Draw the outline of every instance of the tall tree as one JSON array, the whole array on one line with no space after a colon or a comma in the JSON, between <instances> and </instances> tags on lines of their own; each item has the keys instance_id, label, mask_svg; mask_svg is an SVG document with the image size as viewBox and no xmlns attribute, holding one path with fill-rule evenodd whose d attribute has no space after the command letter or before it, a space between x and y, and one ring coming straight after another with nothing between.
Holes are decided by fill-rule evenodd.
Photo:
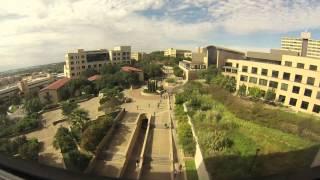
<instances>
[{"instance_id":1,"label":"tall tree","mask_svg":"<svg viewBox=\"0 0 320 180\"><path fill-rule=\"evenodd\" d=\"M87 111L82 109L75 109L69 116L68 120L70 121L71 125L78 128L82 131L85 129L86 125L89 120L89 115Z\"/></svg>"},{"instance_id":2,"label":"tall tree","mask_svg":"<svg viewBox=\"0 0 320 180\"><path fill-rule=\"evenodd\" d=\"M65 116L69 116L75 109L79 107L79 105L75 102L69 101L65 101L67 102L62 103L62 114Z\"/></svg>"}]
</instances>

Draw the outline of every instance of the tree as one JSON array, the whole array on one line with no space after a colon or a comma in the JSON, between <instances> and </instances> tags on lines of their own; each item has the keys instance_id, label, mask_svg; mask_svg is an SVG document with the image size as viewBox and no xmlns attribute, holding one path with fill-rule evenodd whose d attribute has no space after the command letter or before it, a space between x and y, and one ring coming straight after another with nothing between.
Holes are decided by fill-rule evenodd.
<instances>
[{"instance_id":1,"label":"tree","mask_svg":"<svg viewBox=\"0 0 320 180\"><path fill-rule=\"evenodd\" d=\"M56 149L60 149L62 153L63 153L77 149L77 146L74 139L73 138L68 128L63 127L59 127L57 131L54 138L53 145Z\"/></svg>"},{"instance_id":2,"label":"tree","mask_svg":"<svg viewBox=\"0 0 320 180\"><path fill-rule=\"evenodd\" d=\"M268 89L266 93L264 98L266 99L264 100L270 101L274 101L276 96L275 90L273 89Z\"/></svg>"},{"instance_id":3,"label":"tree","mask_svg":"<svg viewBox=\"0 0 320 180\"><path fill-rule=\"evenodd\" d=\"M259 98L263 97L263 94L260 88L256 87L249 87L248 90L248 95L254 98L260 99Z\"/></svg>"},{"instance_id":4,"label":"tree","mask_svg":"<svg viewBox=\"0 0 320 180\"><path fill-rule=\"evenodd\" d=\"M174 75L178 77L183 77L183 72L178 66L174 66L173 71L174 71Z\"/></svg>"},{"instance_id":5,"label":"tree","mask_svg":"<svg viewBox=\"0 0 320 180\"><path fill-rule=\"evenodd\" d=\"M69 101L65 101L67 102L63 102L62 105L62 114L65 116L69 116L75 109L79 107L79 105L75 102Z\"/></svg>"},{"instance_id":6,"label":"tree","mask_svg":"<svg viewBox=\"0 0 320 180\"><path fill-rule=\"evenodd\" d=\"M239 96L246 96L247 92L246 94L247 88L243 83L239 88L238 93Z\"/></svg>"},{"instance_id":7,"label":"tree","mask_svg":"<svg viewBox=\"0 0 320 180\"><path fill-rule=\"evenodd\" d=\"M85 78L87 78L95 75L99 73L94 69L87 69L81 73L81 76Z\"/></svg>"},{"instance_id":8,"label":"tree","mask_svg":"<svg viewBox=\"0 0 320 180\"><path fill-rule=\"evenodd\" d=\"M19 148L18 152L21 158L24 159L37 161L39 156L40 146L40 144L37 139L32 139L27 142L28 143L21 144L23 145Z\"/></svg>"},{"instance_id":9,"label":"tree","mask_svg":"<svg viewBox=\"0 0 320 180\"><path fill-rule=\"evenodd\" d=\"M72 126L76 128L79 128L82 133L85 128L88 121L90 120L89 117L88 111L81 109L76 109L70 114L68 119Z\"/></svg>"},{"instance_id":10,"label":"tree","mask_svg":"<svg viewBox=\"0 0 320 180\"><path fill-rule=\"evenodd\" d=\"M192 132L191 128L189 124L184 122L185 123L179 123L178 130L179 143L181 144L185 152L191 155L193 155L195 152L195 141L194 141Z\"/></svg>"},{"instance_id":11,"label":"tree","mask_svg":"<svg viewBox=\"0 0 320 180\"><path fill-rule=\"evenodd\" d=\"M26 100L24 105L25 109L28 113L29 114L35 113L40 111L42 109L42 105L39 98L30 98L32 99L28 99Z\"/></svg>"},{"instance_id":12,"label":"tree","mask_svg":"<svg viewBox=\"0 0 320 180\"><path fill-rule=\"evenodd\" d=\"M101 110L105 112L105 114L108 114L117 110L120 109L121 102L118 98L114 97L110 97L112 98L108 98L105 102L104 100L103 102L99 108Z\"/></svg>"}]
</instances>

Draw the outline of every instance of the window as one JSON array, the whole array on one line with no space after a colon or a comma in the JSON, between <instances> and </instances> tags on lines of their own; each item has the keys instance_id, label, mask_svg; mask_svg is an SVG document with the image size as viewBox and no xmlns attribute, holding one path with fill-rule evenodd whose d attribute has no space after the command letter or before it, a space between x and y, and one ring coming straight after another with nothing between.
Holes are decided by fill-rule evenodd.
<instances>
[{"instance_id":1,"label":"window","mask_svg":"<svg viewBox=\"0 0 320 180\"><path fill-rule=\"evenodd\" d=\"M307 80L307 84L310 85L314 85L315 80L316 79L312 77L308 77Z\"/></svg>"},{"instance_id":2,"label":"window","mask_svg":"<svg viewBox=\"0 0 320 180\"><path fill-rule=\"evenodd\" d=\"M82 63L85 63L84 59L83 61L82 59Z\"/></svg>"},{"instance_id":3,"label":"window","mask_svg":"<svg viewBox=\"0 0 320 180\"><path fill-rule=\"evenodd\" d=\"M99 67L102 67L102 64L99 64Z\"/></svg>"},{"instance_id":4,"label":"window","mask_svg":"<svg viewBox=\"0 0 320 180\"><path fill-rule=\"evenodd\" d=\"M302 80L302 75L295 75L295 77L294 81L297 82L301 82Z\"/></svg>"},{"instance_id":5,"label":"window","mask_svg":"<svg viewBox=\"0 0 320 180\"><path fill-rule=\"evenodd\" d=\"M278 78L279 72L280 71L277 71L273 70L272 73L272 77L277 78Z\"/></svg>"},{"instance_id":6,"label":"window","mask_svg":"<svg viewBox=\"0 0 320 180\"><path fill-rule=\"evenodd\" d=\"M313 111L313 112L318 113L320 113L320 105L318 105L314 104Z\"/></svg>"},{"instance_id":7,"label":"window","mask_svg":"<svg viewBox=\"0 0 320 180\"><path fill-rule=\"evenodd\" d=\"M239 64L237 62L236 64L236 68L239 68Z\"/></svg>"},{"instance_id":8,"label":"window","mask_svg":"<svg viewBox=\"0 0 320 180\"><path fill-rule=\"evenodd\" d=\"M255 77L250 77L249 80L250 83L252 83L256 84L257 82L257 78Z\"/></svg>"},{"instance_id":9,"label":"window","mask_svg":"<svg viewBox=\"0 0 320 180\"><path fill-rule=\"evenodd\" d=\"M73 56L70 56L70 59L73 59Z\"/></svg>"},{"instance_id":10,"label":"window","mask_svg":"<svg viewBox=\"0 0 320 180\"><path fill-rule=\"evenodd\" d=\"M298 100L294 98L290 98L289 105L294 106L296 106L297 101Z\"/></svg>"},{"instance_id":11,"label":"window","mask_svg":"<svg viewBox=\"0 0 320 180\"><path fill-rule=\"evenodd\" d=\"M74 70L74 67L71 67L71 70Z\"/></svg>"},{"instance_id":12,"label":"window","mask_svg":"<svg viewBox=\"0 0 320 180\"><path fill-rule=\"evenodd\" d=\"M305 69L304 68L304 64L302 63L297 63L297 68Z\"/></svg>"},{"instance_id":13,"label":"window","mask_svg":"<svg viewBox=\"0 0 320 180\"><path fill-rule=\"evenodd\" d=\"M262 69L261 74L261 75L266 76L268 75L268 70L266 69Z\"/></svg>"},{"instance_id":14,"label":"window","mask_svg":"<svg viewBox=\"0 0 320 180\"><path fill-rule=\"evenodd\" d=\"M85 69L85 66L82 66L82 69Z\"/></svg>"},{"instance_id":15,"label":"window","mask_svg":"<svg viewBox=\"0 0 320 180\"><path fill-rule=\"evenodd\" d=\"M275 90L278 86L278 82L273 81L269 81L269 87L275 88Z\"/></svg>"},{"instance_id":16,"label":"window","mask_svg":"<svg viewBox=\"0 0 320 180\"><path fill-rule=\"evenodd\" d=\"M248 66L242 66L242 72L248 72Z\"/></svg>"},{"instance_id":17,"label":"window","mask_svg":"<svg viewBox=\"0 0 320 180\"><path fill-rule=\"evenodd\" d=\"M71 76L75 76L74 72L73 74L72 72Z\"/></svg>"},{"instance_id":18,"label":"window","mask_svg":"<svg viewBox=\"0 0 320 180\"><path fill-rule=\"evenodd\" d=\"M301 106L301 108L307 110L308 108L309 103L304 101L302 101Z\"/></svg>"},{"instance_id":19,"label":"window","mask_svg":"<svg viewBox=\"0 0 320 180\"><path fill-rule=\"evenodd\" d=\"M248 78L248 76L241 75L240 80L241 81L247 82Z\"/></svg>"},{"instance_id":20,"label":"window","mask_svg":"<svg viewBox=\"0 0 320 180\"><path fill-rule=\"evenodd\" d=\"M308 70L317 71L317 66L315 65L310 65L309 68L310 69Z\"/></svg>"},{"instance_id":21,"label":"window","mask_svg":"<svg viewBox=\"0 0 320 180\"><path fill-rule=\"evenodd\" d=\"M73 65L74 63L75 62L71 61L70 64Z\"/></svg>"},{"instance_id":22,"label":"window","mask_svg":"<svg viewBox=\"0 0 320 180\"><path fill-rule=\"evenodd\" d=\"M284 103L286 98L286 96L280 95L279 94L278 102Z\"/></svg>"},{"instance_id":23,"label":"window","mask_svg":"<svg viewBox=\"0 0 320 180\"><path fill-rule=\"evenodd\" d=\"M301 88L297 86L293 86L292 93L300 94L299 93L300 89Z\"/></svg>"},{"instance_id":24,"label":"window","mask_svg":"<svg viewBox=\"0 0 320 180\"><path fill-rule=\"evenodd\" d=\"M95 69L97 66L96 64L93 65Z\"/></svg>"},{"instance_id":25,"label":"window","mask_svg":"<svg viewBox=\"0 0 320 180\"><path fill-rule=\"evenodd\" d=\"M281 83L281 90L287 91L288 89L288 84L284 83Z\"/></svg>"},{"instance_id":26,"label":"window","mask_svg":"<svg viewBox=\"0 0 320 180\"><path fill-rule=\"evenodd\" d=\"M91 67L91 65L88 65L88 69L92 68Z\"/></svg>"},{"instance_id":27,"label":"window","mask_svg":"<svg viewBox=\"0 0 320 180\"><path fill-rule=\"evenodd\" d=\"M253 74L257 74L258 69L256 67L252 67L251 72Z\"/></svg>"},{"instance_id":28,"label":"window","mask_svg":"<svg viewBox=\"0 0 320 180\"><path fill-rule=\"evenodd\" d=\"M320 99L320 91L318 91L316 97L318 99Z\"/></svg>"},{"instance_id":29,"label":"window","mask_svg":"<svg viewBox=\"0 0 320 180\"><path fill-rule=\"evenodd\" d=\"M290 67L292 67L292 62L290 61L285 61L285 64L283 65Z\"/></svg>"},{"instance_id":30,"label":"window","mask_svg":"<svg viewBox=\"0 0 320 180\"><path fill-rule=\"evenodd\" d=\"M290 80L290 73L284 72L283 75L283 79L286 80Z\"/></svg>"},{"instance_id":31,"label":"window","mask_svg":"<svg viewBox=\"0 0 320 180\"><path fill-rule=\"evenodd\" d=\"M85 56L83 55L81 55L82 60Z\"/></svg>"},{"instance_id":32,"label":"window","mask_svg":"<svg viewBox=\"0 0 320 180\"><path fill-rule=\"evenodd\" d=\"M267 86L268 81L264 79L259 79L259 85Z\"/></svg>"},{"instance_id":33,"label":"window","mask_svg":"<svg viewBox=\"0 0 320 180\"><path fill-rule=\"evenodd\" d=\"M306 96L311 97L312 94L312 90L310 89L305 89L304 96Z\"/></svg>"}]
</instances>

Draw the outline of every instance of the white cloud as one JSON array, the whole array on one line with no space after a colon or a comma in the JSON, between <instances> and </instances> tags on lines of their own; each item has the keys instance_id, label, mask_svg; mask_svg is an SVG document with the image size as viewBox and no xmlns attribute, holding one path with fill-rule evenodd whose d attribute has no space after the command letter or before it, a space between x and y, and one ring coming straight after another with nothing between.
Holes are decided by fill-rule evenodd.
<instances>
[{"instance_id":1,"label":"white cloud","mask_svg":"<svg viewBox=\"0 0 320 180\"><path fill-rule=\"evenodd\" d=\"M207 35L215 32L218 28L234 34L246 34L254 32L284 32L310 28L319 28L320 10L320 3L316 0L297 0L293 1L287 0L53 0L31 0L25 1L17 0L3 1L0 7L0 17L1 35L0 48L1 64L6 66L10 65L21 66L48 63L54 61L63 61L64 53L69 50L80 48L90 49L103 48L111 48L116 45L128 44L133 46L133 49L147 51L169 47L193 48L199 45L211 44ZM187 13L192 15L193 11L185 11L193 6L208 10L208 15L204 17L195 17L206 21L194 21L182 22L177 19ZM146 17L136 12L148 9L164 11L167 15L161 18ZM169 15L174 12L174 17Z\"/></svg>"}]
</instances>

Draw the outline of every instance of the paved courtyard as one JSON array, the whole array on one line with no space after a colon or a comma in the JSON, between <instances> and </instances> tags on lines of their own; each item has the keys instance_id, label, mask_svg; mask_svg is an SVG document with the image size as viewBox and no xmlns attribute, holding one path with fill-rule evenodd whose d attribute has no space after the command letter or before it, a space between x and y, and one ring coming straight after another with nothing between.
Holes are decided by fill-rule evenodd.
<instances>
[{"instance_id":1,"label":"paved courtyard","mask_svg":"<svg viewBox=\"0 0 320 180\"><path fill-rule=\"evenodd\" d=\"M69 125L67 122L63 122L53 126L53 122L63 119L62 111L61 109L57 109L57 110L50 111L42 114L43 119L42 117L43 128L26 134L27 139L28 138L37 138L42 144L43 142L43 148L40 152L39 162L43 164L60 168L65 168L64 166L62 154L61 155L60 151L55 149L52 144L53 144L54 136L57 130L60 126L69 127ZM103 115L103 112L99 111L98 110L99 103L99 99L100 98L96 97L87 101L79 103L80 108L82 108L88 111L89 113L90 118L94 119L95 118L100 115Z\"/></svg>"}]
</instances>

